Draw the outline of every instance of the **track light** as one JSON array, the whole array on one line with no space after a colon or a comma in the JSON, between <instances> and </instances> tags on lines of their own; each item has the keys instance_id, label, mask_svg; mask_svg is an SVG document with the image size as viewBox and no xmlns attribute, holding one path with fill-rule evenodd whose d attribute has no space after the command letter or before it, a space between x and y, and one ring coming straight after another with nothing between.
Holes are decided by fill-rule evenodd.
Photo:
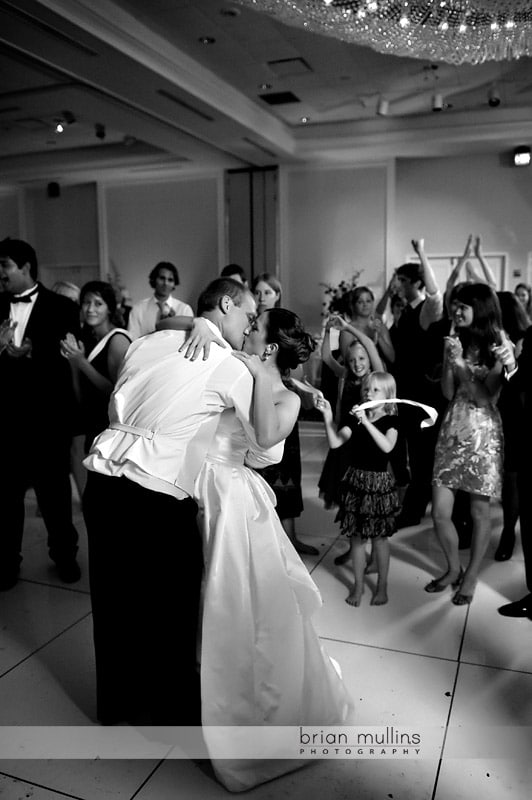
<instances>
[{"instance_id":1,"label":"track light","mask_svg":"<svg viewBox=\"0 0 532 800\"><path fill-rule=\"evenodd\" d=\"M387 116L389 112L389 101L383 98L380 98L378 104L376 112L378 116Z\"/></svg>"},{"instance_id":2,"label":"track light","mask_svg":"<svg viewBox=\"0 0 532 800\"><path fill-rule=\"evenodd\" d=\"M54 132L58 134L63 133L66 129L66 127L75 123L76 119L72 112L66 110L61 112L61 117L54 120Z\"/></svg>"},{"instance_id":3,"label":"track light","mask_svg":"<svg viewBox=\"0 0 532 800\"><path fill-rule=\"evenodd\" d=\"M501 104L501 99L498 91L495 87L491 87L488 93L488 105L491 107L497 107Z\"/></svg>"},{"instance_id":4,"label":"track light","mask_svg":"<svg viewBox=\"0 0 532 800\"><path fill-rule=\"evenodd\" d=\"M520 146L515 148L513 155L513 162L515 166L529 166L531 162L531 150L530 146Z\"/></svg>"},{"instance_id":5,"label":"track light","mask_svg":"<svg viewBox=\"0 0 532 800\"><path fill-rule=\"evenodd\" d=\"M443 108L443 96L439 93L433 94L432 103L432 112L440 112Z\"/></svg>"}]
</instances>

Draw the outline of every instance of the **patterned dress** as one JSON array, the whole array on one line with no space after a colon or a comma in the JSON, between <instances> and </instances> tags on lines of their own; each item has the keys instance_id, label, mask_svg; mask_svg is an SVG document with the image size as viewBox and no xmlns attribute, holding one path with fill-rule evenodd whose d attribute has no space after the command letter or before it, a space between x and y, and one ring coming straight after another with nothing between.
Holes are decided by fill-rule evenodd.
<instances>
[{"instance_id":1,"label":"patterned dress","mask_svg":"<svg viewBox=\"0 0 532 800\"><path fill-rule=\"evenodd\" d=\"M381 450L365 427L352 417L348 424L353 434L345 446L349 448L350 464L340 485L340 506L336 520L340 522L341 532L349 536L359 536L363 539L392 536L396 529L396 516L400 509L394 478L389 469L390 454ZM398 429L398 420L396 416L386 415L374 421L375 427L384 434L391 429Z\"/></svg>"},{"instance_id":2,"label":"patterned dress","mask_svg":"<svg viewBox=\"0 0 532 800\"><path fill-rule=\"evenodd\" d=\"M443 418L437 441L432 481L434 485L500 499L502 490L503 452L503 438L501 417L496 405L497 397L492 397L485 386L485 381L489 371L487 366L475 364L466 358L465 369L454 368L455 378L460 382Z\"/></svg>"}]
</instances>

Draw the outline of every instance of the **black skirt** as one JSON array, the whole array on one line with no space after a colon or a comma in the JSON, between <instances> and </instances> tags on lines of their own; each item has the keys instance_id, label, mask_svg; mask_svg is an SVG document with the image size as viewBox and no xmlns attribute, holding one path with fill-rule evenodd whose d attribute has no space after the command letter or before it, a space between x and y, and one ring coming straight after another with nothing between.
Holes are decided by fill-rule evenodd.
<instances>
[{"instance_id":1,"label":"black skirt","mask_svg":"<svg viewBox=\"0 0 532 800\"><path fill-rule=\"evenodd\" d=\"M340 508L336 519L340 524L342 534L350 536L357 535L364 539L375 538L381 536L390 536L396 531L396 516L400 510L400 505L395 488L395 480L389 472L380 472L361 470L350 466L346 472L340 487Z\"/></svg>"}]
</instances>

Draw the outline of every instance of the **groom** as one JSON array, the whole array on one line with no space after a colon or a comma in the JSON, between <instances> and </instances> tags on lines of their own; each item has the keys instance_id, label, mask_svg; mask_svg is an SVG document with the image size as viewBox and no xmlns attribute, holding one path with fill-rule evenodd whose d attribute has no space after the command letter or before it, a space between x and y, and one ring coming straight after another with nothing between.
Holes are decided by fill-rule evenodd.
<instances>
[{"instance_id":1,"label":"groom","mask_svg":"<svg viewBox=\"0 0 532 800\"><path fill-rule=\"evenodd\" d=\"M92 597L97 684L97 717L104 724L126 721L159 725L201 725L199 677L196 666L196 645L203 560L196 520L197 505L192 498L194 483L225 408L234 408L253 450L257 448L250 420L253 380L245 365L232 357L230 348L212 347L208 360L189 361L179 350L185 334L168 330L137 340L129 349L111 399L109 428L97 437L85 464L90 472L83 503L89 543L90 588ZM255 315L255 303L249 291L235 280L220 278L212 282L199 298L198 311L217 335L239 350L247 328Z\"/></svg>"}]
</instances>

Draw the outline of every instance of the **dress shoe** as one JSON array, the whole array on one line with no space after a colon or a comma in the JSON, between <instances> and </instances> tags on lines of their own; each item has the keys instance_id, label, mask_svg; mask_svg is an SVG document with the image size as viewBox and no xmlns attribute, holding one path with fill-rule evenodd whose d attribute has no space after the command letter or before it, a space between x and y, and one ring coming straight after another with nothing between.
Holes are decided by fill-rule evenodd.
<instances>
[{"instance_id":1,"label":"dress shoe","mask_svg":"<svg viewBox=\"0 0 532 800\"><path fill-rule=\"evenodd\" d=\"M17 584L19 575L19 571L17 569L16 571L1 573L0 576L0 591L7 591L13 588Z\"/></svg>"},{"instance_id":2,"label":"dress shoe","mask_svg":"<svg viewBox=\"0 0 532 800\"><path fill-rule=\"evenodd\" d=\"M508 560L512 557L515 543L515 534L507 535L503 530L498 546L494 555L494 559L497 561L504 561Z\"/></svg>"},{"instance_id":3,"label":"dress shoe","mask_svg":"<svg viewBox=\"0 0 532 800\"><path fill-rule=\"evenodd\" d=\"M520 600L501 606L498 610L499 614L506 617L519 618L527 618L532 619L532 595L530 594Z\"/></svg>"},{"instance_id":4,"label":"dress shoe","mask_svg":"<svg viewBox=\"0 0 532 800\"><path fill-rule=\"evenodd\" d=\"M65 583L74 583L80 580L81 576L81 570L75 558L70 560L57 562L56 565L58 575L61 581Z\"/></svg>"},{"instance_id":5,"label":"dress shoe","mask_svg":"<svg viewBox=\"0 0 532 800\"><path fill-rule=\"evenodd\" d=\"M434 579L428 584L424 588L424 590L429 593L438 593L443 591L450 586L455 589L459 587L463 581L464 573L461 567L459 573L455 581L450 584L442 584L441 581L446 577L447 573L438 579Z\"/></svg>"}]
</instances>

